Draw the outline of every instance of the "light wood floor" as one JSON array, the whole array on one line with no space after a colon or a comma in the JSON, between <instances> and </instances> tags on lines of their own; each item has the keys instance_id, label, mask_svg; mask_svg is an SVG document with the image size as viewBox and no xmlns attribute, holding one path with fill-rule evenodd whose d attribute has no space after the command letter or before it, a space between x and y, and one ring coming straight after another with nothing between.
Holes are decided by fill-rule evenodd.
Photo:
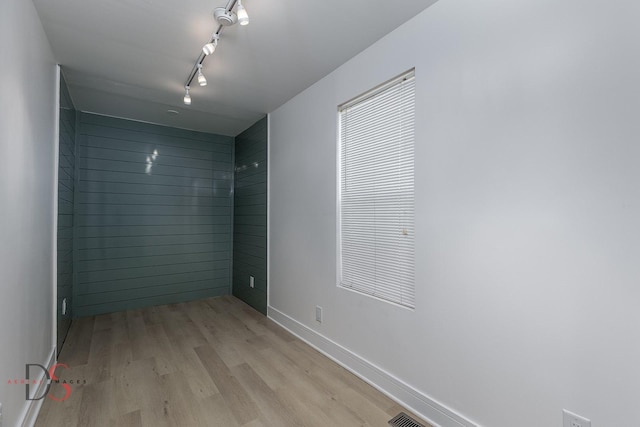
<instances>
[{"instance_id":1,"label":"light wood floor","mask_svg":"<svg viewBox=\"0 0 640 427\"><path fill-rule=\"evenodd\" d=\"M404 409L379 392L234 297L217 298L91 317L74 320L58 362L69 366L68 370L59 367L57 374L61 380L74 381L70 397L61 403L45 397L36 427L143 426L235 426L239 427L334 426L388 426L388 420ZM65 391L59 383L51 387L50 395L64 397Z\"/></svg>"}]
</instances>

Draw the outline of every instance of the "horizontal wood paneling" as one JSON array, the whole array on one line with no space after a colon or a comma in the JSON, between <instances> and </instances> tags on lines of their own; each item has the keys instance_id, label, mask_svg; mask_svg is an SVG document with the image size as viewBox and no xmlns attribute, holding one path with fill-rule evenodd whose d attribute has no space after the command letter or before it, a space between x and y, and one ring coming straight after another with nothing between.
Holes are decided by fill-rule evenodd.
<instances>
[{"instance_id":1,"label":"horizontal wood paneling","mask_svg":"<svg viewBox=\"0 0 640 427\"><path fill-rule=\"evenodd\" d=\"M233 294L258 310L266 314L267 270L266 250L267 233L267 120L265 117L235 138L235 171L233 257ZM255 277L255 287L251 288L249 284L249 276Z\"/></svg>"},{"instance_id":2,"label":"horizontal wood paneling","mask_svg":"<svg viewBox=\"0 0 640 427\"><path fill-rule=\"evenodd\" d=\"M218 270L190 271L185 273L167 274L116 280L93 281L85 284L83 289L86 294L98 294L104 292L127 290L180 283L187 283L197 281L208 281L221 285L225 284L228 285L228 279L229 273L228 269L222 269ZM180 277L172 277L177 274Z\"/></svg>"},{"instance_id":3,"label":"horizontal wood paneling","mask_svg":"<svg viewBox=\"0 0 640 427\"><path fill-rule=\"evenodd\" d=\"M231 202L230 196L231 192L231 183L227 181L221 180L213 183L209 182L209 186L204 186L205 182L195 181L192 186L172 185L159 185L152 183L106 182L108 181L81 181L78 183L80 191L84 193L92 193L125 195L129 194L147 196L153 195L160 196L181 196L194 198L209 197L215 197L219 199L221 204L229 205ZM225 197L230 199L224 201ZM193 203L197 203L196 199Z\"/></svg>"},{"instance_id":4,"label":"horizontal wood paneling","mask_svg":"<svg viewBox=\"0 0 640 427\"><path fill-rule=\"evenodd\" d=\"M79 117L79 163L75 228L76 234L75 263L77 282L74 307L79 315L89 315L224 294L229 292L231 277L233 138L81 113Z\"/></svg>"},{"instance_id":5,"label":"horizontal wood paneling","mask_svg":"<svg viewBox=\"0 0 640 427\"><path fill-rule=\"evenodd\" d=\"M75 231L80 238L89 237L118 237L141 236L160 236L206 234L211 233L215 234L218 233L229 234L229 225L191 225L163 225L153 226L149 225L129 226L89 227L91 226L78 227Z\"/></svg>"},{"instance_id":6,"label":"horizontal wood paneling","mask_svg":"<svg viewBox=\"0 0 640 427\"><path fill-rule=\"evenodd\" d=\"M211 271L223 270L230 274L229 262L226 260L222 261L187 262L164 265L159 265L106 270L77 272L77 280L79 292L84 292L85 284L100 281L130 279L140 278L154 276L159 276L167 274L178 274L199 271Z\"/></svg>"},{"instance_id":7,"label":"horizontal wood paneling","mask_svg":"<svg viewBox=\"0 0 640 427\"><path fill-rule=\"evenodd\" d=\"M74 202L76 159L76 112L69 94L64 77L61 72L60 78L59 133L58 180L57 246L57 299L56 304L57 326L57 349L59 353L71 323L73 277L73 250ZM67 313L62 314L62 305L65 298L67 302Z\"/></svg>"},{"instance_id":8,"label":"horizontal wood paneling","mask_svg":"<svg viewBox=\"0 0 640 427\"><path fill-rule=\"evenodd\" d=\"M251 225L241 224L236 224L234 227L234 234L239 234L243 236L250 236L261 237L266 235L266 227L264 226Z\"/></svg>"},{"instance_id":9,"label":"horizontal wood paneling","mask_svg":"<svg viewBox=\"0 0 640 427\"><path fill-rule=\"evenodd\" d=\"M189 205L164 205L124 204L83 204L79 209L79 214L84 215L138 215L179 216L225 216L230 217L231 211L231 207L216 207L208 205L202 206L197 205L193 206Z\"/></svg>"},{"instance_id":10,"label":"horizontal wood paneling","mask_svg":"<svg viewBox=\"0 0 640 427\"><path fill-rule=\"evenodd\" d=\"M162 226L185 225L227 225L231 223L231 218L227 215L218 215L204 216L200 215L194 216L170 215L78 215L77 222L78 226L83 227L83 226L90 227L99 226L103 227L114 226Z\"/></svg>"},{"instance_id":11,"label":"horizontal wood paneling","mask_svg":"<svg viewBox=\"0 0 640 427\"><path fill-rule=\"evenodd\" d=\"M169 293L161 295L149 296L145 296L138 298L131 298L124 300L114 301L107 304L81 305L77 309L77 317L83 317L106 313L130 310L145 307L184 302L218 296L227 295L229 292L228 284L223 287L212 287L202 290L181 290L175 293Z\"/></svg>"},{"instance_id":12,"label":"horizontal wood paneling","mask_svg":"<svg viewBox=\"0 0 640 427\"><path fill-rule=\"evenodd\" d=\"M128 171L123 171L115 169L110 170L102 169L88 169L81 166L80 175L80 179L84 181L118 183L149 184L149 174L145 174L145 164L133 165L139 170L138 172ZM202 173L197 172L190 176L165 174L157 173L157 169L153 169L152 174L154 178L153 185L159 185L185 187L191 187L195 185L210 188L213 183L212 177L201 177Z\"/></svg>"},{"instance_id":13,"label":"horizontal wood paneling","mask_svg":"<svg viewBox=\"0 0 640 427\"><path fill-rule=\"evenodd\" d=\"M266 268L260 258L260 257L251 256L237 252L234 261L234 269L240 272L243 271L250 271L256 273L260 276L264 275L266 278ZM256 277L256 274L248 273L255 277Z\"/></svg>"},{"instance_id":14,"label":"horizontal wood paneling","mask_svg":"<svg viewBox=\"0 0 640 427\"><path fill-rule=\"evenodd\" d=\"M131 194L109 193L87 193L84 199L85 205L96 204L123 204L131 206L150 206L154 205L177 206L193 206L193 196L156 195L150 194ZM214 200L212 196L204 197L198 197L196 206L214 206ZM221 206L221 201L216 199L216 206ZM231 205L230 200L227 205Z\"/></svg>"},{"instance_id":15,"label":"horizontal wood paneling","mask_svg":"<svg viewBox=\"0 0 640 427\"><path fill-rule=\"evenodd\" d=\"M203 253L211 253L218 251L219 245L212 243L201 243L199 244L193 243L191 244L157 245L151 245L127 247L88 249L78 250L76 258L77 261L108 260L124 258L143 257L147 257L163 255L168 256Z\"/></svg>"},{"instance_id":16,"label":"horizontal wood paneling","mask_svg":"<svg viewBox=\"0 0 640 427\"><path fill-rule=\"evenodd\" d=\"M229 254L226 249L221 251L183 254L174 255L141 256L125 258L115 258L80 261L76 262L76 269L77 273L110 270L115 270L142 267L151 267L175 264L215 261L223 261L228 260Z\"/></svg>"},{"instance_id":17,"label":"horizontal wood paneling","mask_svg":"<svg viewBox=\"0 0 640 427\"><path fill-rule=\"evenodd\" d=\"M126 151L110 148L86 147L82 147L80 154L81 158L88 159L94 159L110 161L121 161L127 163L144 164L149 154L144 152ZM194 168L198 169L207 170L211 169L212 154L208 153L209 160L199 157L186 157L170 156L165 153L163 157L163 165ZM215 157L218 161L231 160L230 155L226 154Z\"/></svg>"},{"instance_id":18,"label":"horizontal wood paneling","mask_svg":"<svg viewBox=\"0 0 640 427\"><path fill-rule=\"evenodd\" d=\"M119 137L109 137L101 136L99 131L93 131L83 144L86 150L93 148L103 149L119 151L124 156L127 152L134 160L136 154L143 154L145 158L150 154L149 145L152 144L156 147L161 147L164 155L170 158L180 158L207 161L216 161L220 162L231 161L231 152L227 150L219 151L214 151L191 149L184 147L178 147L171 145L161 144L160 141L152 138L146 141L138 142ZM96 127L87 128L88 132ZM83 149L81 153L87 153Z\"/></svg>"},{"instance_id":19,"label":"horizontal wood paneling","mask_svg":"<svg viewBox=\"0 0 640 427\"><path fill-rule=\"evenodd\" d=\"M174 245L186 245L208 243L230 243L231 236L227 233L211 234L173 235L143 236L109 237L98 237L86 238L79 241L77 247L78 251L86 249L94 249L125 248L132 247L143 248L151 246Z\"/></svg>"},{"instance_id":20,"label":"horizontal wood paneling","mask_svg":"<svg viewBox=\"0 0 640 427\"><path fill-rule=\"evenodd\" d=\"M184 292L205 291L212 288L228 288L228 278L220 280L210 279L195 281L186 281L163 284L155 283L151 286L135 288L129 288L126 290L128 299L140 299L166 295L171 294L178 294ZM118 289L116 290L102 291L98 293L94 293L77 296L78 304L83 306L94 305L104 306L112 303L116 303L122 301L120 293L124 290Z\"/></svg>"}]
</instances>

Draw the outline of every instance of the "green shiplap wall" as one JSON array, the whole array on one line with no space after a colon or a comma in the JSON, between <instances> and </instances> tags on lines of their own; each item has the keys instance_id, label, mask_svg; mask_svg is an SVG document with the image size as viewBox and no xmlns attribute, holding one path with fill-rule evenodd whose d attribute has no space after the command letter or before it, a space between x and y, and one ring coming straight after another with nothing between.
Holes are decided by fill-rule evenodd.
<instances>
[{"instance_id":1,"label":"green shiplap wall","mask_svg":"<svg viewBox=\"0 0 640 427\"><path fill-rule=\"evenodd\" d=\"M267 139L267 119L266 117L236 137L235 142L235 184L234 207L233 256L233 294L246 302L260 312L266 314L267 302ZM250 288L250 275L255 277L255 288Z\"/></svg>"},{"instance_id":2,"label":"green shiplap wall","mask_svg":"<svg viewBox=\"0 0 640 427\"><path fill-rule=\"evenodd\" d=\"M83 316L229 294L231 282L232 197L233 175L233 138L118 119L84 113L80 113L78 125L79 162L76 213L74 316Z\"/></svg>"},{"instance_id":3,"label":"green shiplap wall","mask_svg":"<svg viewBox=\"0 0 640 427\"><path fill-rule=\"evenodd\" d=\"M57 254L57 348L60 352L71 323L73 272L73 238L75 171L76 155L76 112L69 94L65 79L61 73L60 77L59 134L58 199ZM63 300L66 300L67 308L66 314L62 315Z\"/></svg>"}]
</instances>

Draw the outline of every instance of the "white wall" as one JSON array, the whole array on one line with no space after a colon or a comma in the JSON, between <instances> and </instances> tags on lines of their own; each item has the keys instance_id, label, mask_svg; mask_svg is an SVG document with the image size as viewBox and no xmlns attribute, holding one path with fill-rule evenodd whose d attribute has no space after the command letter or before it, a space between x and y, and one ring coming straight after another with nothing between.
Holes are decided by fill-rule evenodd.
<instances>
[{"instance_id":1,"label":"white wall","mask_svg":"<svg viewBox=\"0 0 640 427\"><path fill-rule=\"evenodd\" d=\"M640 396L640 68L640 3L631 1L471 0L442 0L273 112L270 118L270 315L281 322L286 318L320 334L307 334L321 348L328 338L481 426L562 426L562 407L590 418L594 427L637 425ZM414 66L417 78L416 179L417 190L416 309L411 311L336 288L336 105ZM323 306L325 320L321 325L314 322L314 306Z\"/></svg>"},{"instance_id":2,"label":"white wall","mask_svg":"<svg viewBox=\"0 0 640 427\"><path fill-rule=\"evenodd\" d=\"M3 405L3 426L13 426L22 419L27 408L24 386L6 384L9 379L25 377L25 363L46 364L54 344L52 335L53 303L53 255L55 165L56 65L49 45L32 2L24 0L2 0L0 6L0 258L0 401Z\"/></svg>"}]
</instances>

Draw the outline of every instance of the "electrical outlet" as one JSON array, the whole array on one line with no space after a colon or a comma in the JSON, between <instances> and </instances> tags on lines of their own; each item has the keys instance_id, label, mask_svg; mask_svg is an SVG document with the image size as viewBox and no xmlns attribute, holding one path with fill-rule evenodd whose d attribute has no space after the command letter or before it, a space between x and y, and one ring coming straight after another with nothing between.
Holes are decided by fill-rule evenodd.
<instances>
[{"instance_id":1,"label":"electrical outlet","mask_svg":"<svg viewBox=\"0 0 640 427\"><path fill-rule=\"evenodd\" d=\"M67 299L65 298L63 298L62 303L62 314L64 317L67 313Z\"/></svg>"},{"instance_id":2,"label":"electrical outlet","mask_svg":"<svg viewBox=\"0 0 640 427\"><path fill-rule=\"evenodd\" d=\"M591 421L583 417L563 409L563 427L591 427Z\"/></svg>"},{"instance_id":3,"label":"electrical outlet","mask_svg":"<svg viewBox=\"0 0 640 427\"><path fill-rule=\"evenodd\" d=\"M250 284L249 282L250 288L255 288L255 280L254 276L250 276Z\"/></svg>"},{"instance_id":4,"label":"electrical outlet","mask_svg":"<svg viewBox=\"0 0 640 427\"><path fill-rule=\"evenodd\" d=\"M318 306L316 306L316 321L320 323L322 323L322 307Z\"/></svg>"}]
</instances>

